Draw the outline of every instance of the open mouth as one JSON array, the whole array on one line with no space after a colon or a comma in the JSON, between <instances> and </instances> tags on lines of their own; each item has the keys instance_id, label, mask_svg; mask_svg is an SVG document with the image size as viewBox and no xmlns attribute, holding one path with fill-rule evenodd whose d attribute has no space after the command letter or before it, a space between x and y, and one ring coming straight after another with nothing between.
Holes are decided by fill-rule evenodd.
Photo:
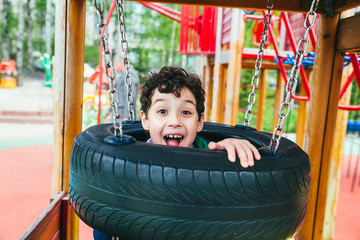
<instances>
[{"instance_id":1,"label":"open mouth","mask_svg":"<svg viewBox=\"0 0 360 240\"><path fill-rule=\"evenodd\" d=\"M181 135L174 135L170 134L165 136L164 135L164 139L167 145L170 146L179 146L181 142L182 142L184 137Z\"/></svg>"}]
</instances>

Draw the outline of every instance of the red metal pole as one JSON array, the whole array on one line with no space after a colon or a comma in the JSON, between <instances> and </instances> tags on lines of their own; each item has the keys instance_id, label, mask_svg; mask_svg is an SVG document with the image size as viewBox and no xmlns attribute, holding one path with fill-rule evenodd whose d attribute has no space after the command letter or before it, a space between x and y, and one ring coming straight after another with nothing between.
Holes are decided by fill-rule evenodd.
<instances>
[{"instance_id":1,"label":"red metal pole","mask_svg":"<svg viewBox=\"0 0 360 240\"><path fill-rule=\"evenodd\" d=\"M304 68L302 64L300 67L300 73L301 77L305 92L307 96L302 96L290 95L296 100L301 100L308 101L310 97L310 89L306 74ZM295 40L290 24L287 13L281 13L282 18L285 24L287 32L288 32L287 36L289 36L290 43L294 53L296 56L296 45ZM264 14L266 14L265 11ZM285 78L286 80L288 79L286 78Z\"/></svg>"},{"instance_id":2,"label":"red metal pole","mask_svg":"<svg viewBox=\"0 0 360 240\"><path fill-rule=\"evenodd\" d=\"M145 2L138 2L149 8L156 11L161 14L165 16L178 22L182 21L177 17L173 15L171 14L174 14L179 16L182 14L177 11L173 9L166 7L162 5L153 3Z\"/></svg>"},{"instance_id":3,"label":"red metal pole","mask_svg":"<svg viewBox=\"0 0 360 240\"><path fill-rule=\"evenodd\" d=\"M349 77L346 83L342 89L340 93L340 100L347 88L355 76L356 76L356 79L358 86L360 92L360 66L357 57L358 56L354 53L350 53L352 54L349 54L351 62L353 66L354 71L352 73ZM360 104L358 105L353 105L347 106L343 105L339 105L338 108L344 110L352 111L356 111L360 110Z\"/></svg>"}]
</instances>

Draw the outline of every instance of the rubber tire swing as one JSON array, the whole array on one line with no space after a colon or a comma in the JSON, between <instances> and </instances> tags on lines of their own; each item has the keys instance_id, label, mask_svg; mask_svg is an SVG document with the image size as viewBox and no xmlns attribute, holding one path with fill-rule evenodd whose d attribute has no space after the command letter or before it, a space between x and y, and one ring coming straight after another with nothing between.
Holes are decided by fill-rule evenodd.
<instances>
[{"instance_id":1,"label":"rubber tire swing","mask_svg":"<svg viewBox=\"0 0 360 240\"><path fill-rule=\"evenodd\" d=\"M290 140L283 138L280 143L278 153L274 157L266 149L272 134L257 131L248 127L205 123L201 135L209 140L218 141L227 137L245 138L258 147L262 157L260 161L256 161L255 166L244 169L240 166L238 158L236 163L229 162L225 151L213 151L202 149L172 147L145 143L148 136L139 122L123 123L124 134L134 136L136 143L119 146L103 142L106 137L113 135L111 124L102 124L91 127L77 136L71 149L70 187L71 204L78 216L88 225L104 233L124 239L187 239L217 239L286 239L294 235L303 222L308 202L310 179L310 164L308 155Z\"/></svg>"}]
</instances>

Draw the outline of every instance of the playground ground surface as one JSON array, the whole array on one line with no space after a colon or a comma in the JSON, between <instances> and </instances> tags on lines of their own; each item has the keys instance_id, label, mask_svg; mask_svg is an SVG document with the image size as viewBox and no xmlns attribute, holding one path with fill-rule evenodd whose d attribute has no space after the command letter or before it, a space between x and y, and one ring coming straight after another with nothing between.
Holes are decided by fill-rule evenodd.
<instances>
[{"instance_id":1,"label":"playground ground surface","mask_svg":"<svg viewBox=\"0 0 360 240\"><path fill-rule=\"evenodd\" d=\"M0 121L0 219L0 240L6 240L19 239L22 235L40 215L48 205L51 197L51 191L53 156L53 124L3 122ZM360 155L359 150L351 149L349 143L355 139L350 137L345 144L340 191L337 210L334 240L360 240L360 229L358 225L360 221L360 183L360 166L358 166L358 174L353 192L351 190L353 177L358 157L350 154ZM51 89L42 87L41 81L30 81L22 86L15 89L0 89L0 110L33 111L51 112ZM92 240L92 229L80 221L79 240ZM347 176L350 162L351 163L350 176ZM355 138L358 147L360 143L359 138Z\"/></svg>"}]
</instances>

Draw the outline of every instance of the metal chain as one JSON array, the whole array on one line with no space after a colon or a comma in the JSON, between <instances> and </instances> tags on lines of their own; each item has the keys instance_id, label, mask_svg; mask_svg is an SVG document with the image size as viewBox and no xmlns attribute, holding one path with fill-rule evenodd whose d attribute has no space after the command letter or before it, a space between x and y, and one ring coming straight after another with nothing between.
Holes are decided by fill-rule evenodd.
<instances>
[{"instance_id":1,"label":"metal chain","mask_svg":"<svg viewBox=\"0 0 360 240\"><path fill-rule=\"evenodd\" d=\"M97 26L98 28L98 33L100 37L100 42L101 40L103 50L102 53L103 64L105 68L106 77L109 81L109 100L112 107L114 132L115 137L123 137L122 124L119 112L119 94L115 87L115 74L113 65L112 60L111 52L109 48L109 42L108 40L109 36L108 27L105 23L103 14L104 10L104 1L102 0L99 3L95 0L93 2L95 9L97 13L99 22ZM101 33L104 32L104 35ZM103 86L98 86L101 87Z\"/></svg>"},{"instance_id":2,"label":"metal chain","mask_svg":"<svg viewBox=\"0 0 360 240\"><path fill-rule=\"evenodd\" d=\"M123 53L123 64L125 71L125 83L127 87L127 96L130 119L131 120L135 120L135 113L134 100L132 92L132 80L130 76L130 60L128 56L128 46L124 14L124 4L123 0L116 0L117 4L118 15L120 32L121 38L121 45Z\"/></svg>"},{"instance_id":3,"label":"metal chain","mask_svg":"<svg viewBox=\"0 0 360 240\"><path fill-rule=\"evenodd\" d=\"M303 37L299 40L296 51L296 54L291 72L285 88L286 96L280 107L278 115L279 115L279 119L277 125L274 129L273 133L272 138L269 145L269 150L275 152L277 151L282 135L282 130L284 122L286 118L289 114L291 107L291 95L295 92L298 80L299 71L305 54L306 54L307 48L309 44L309 38L308 40L310 30L315 24L317 16L316 10L318 5L319 0L313 0L311 7L309 11L306 15L304 22L305 32ZM312 16L312 21L308 25L307 22L310 16Z\"/></svg>"},{"instance_id":4,"label":"metal chain","mask_svg":"<svg viewBox=\"0 0 360 240\"><path fill-rule=\"evenodd\" d=\"M264 29L261 35L259 49L255 63L255 71L251 81L252 90L249 95L248 98L248 108L245 114L244 124L245 126L249 126L251 121L252 113L252 108L255 102L256 98L255 90L259 83L260 71L260 70L262 66L264 51L265 46L268 39L268 33L269 33L268 29L271 22L271 10L274 6L275 0L271 1L267 0L267 5L268 11L266 15L265 14L263 22L264 24Z\"/></svg>"}]
</instances>

